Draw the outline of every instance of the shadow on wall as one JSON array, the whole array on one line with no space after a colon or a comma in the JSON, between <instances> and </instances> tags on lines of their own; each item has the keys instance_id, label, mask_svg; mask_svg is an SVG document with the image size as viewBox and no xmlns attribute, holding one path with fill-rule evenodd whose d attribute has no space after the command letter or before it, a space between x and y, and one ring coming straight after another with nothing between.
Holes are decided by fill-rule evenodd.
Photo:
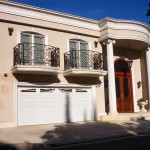
<instances>
[{"instance_id":1,"label":"shadow on wall","mask_svg":"<svg viewBox=\"0 0 150 150\"><path fill-rule=\"evenodd\" d=\"M37 83L60 83L60 81L56 75L35 75L21 74L14 74L15 78L20 82L24 82Z\"/></svg>"},{"instance_id":2,"label":"shadow on wall","mask_svg":"<svg viewBox=\"0 0 150 150\"><path fill-rule=\"evenodd\" d=\"M103 82L98 78L100 77L81 77L72 76L68 77L65 77L66 79L69 83L82 84L88 84L95 85L99 85Z\"/></svg>"},{"instance_id":3,"label":"shadow on wall","mask_svg":"<svg viewBox=\"0 0 150 150\"><path fill-rule=\"evenodd\" d=\"M66 122L69 123L71 122L70 109L70 103L69 96L70 95L66 94Z\"/></svg>"}]
</instances>

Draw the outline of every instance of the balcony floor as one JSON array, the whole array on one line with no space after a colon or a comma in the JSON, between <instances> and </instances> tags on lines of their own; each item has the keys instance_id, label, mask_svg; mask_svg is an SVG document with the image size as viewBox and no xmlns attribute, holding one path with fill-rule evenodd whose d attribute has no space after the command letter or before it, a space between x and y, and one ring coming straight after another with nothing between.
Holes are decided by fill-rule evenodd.
<instances>
[{"instance_id":1,"label":"balcony floor","mask_svg":"<svg viewBox=\"0 0 150 150\"><path fill-rule=\"evenodd\" d=\"M12 67L11 71L14 75L15 73L24 74L41 74L52 75L56 75L61 72L59 68L55 67L53 67L42 65L14 65L16 66Z\"/></svg>"},{"instance_id":2,"label":"balcony floor","mask_svg":"<svg viewBox=\"0 0 150 150\"><path fill-rule=\"evenodd\" d=\"M79 76L92 77L96 77L103 76L107 74L107 71L101 70L87 69L70 69L63 72L64 77L65 76Z\"/></svg>"}]
</instances>

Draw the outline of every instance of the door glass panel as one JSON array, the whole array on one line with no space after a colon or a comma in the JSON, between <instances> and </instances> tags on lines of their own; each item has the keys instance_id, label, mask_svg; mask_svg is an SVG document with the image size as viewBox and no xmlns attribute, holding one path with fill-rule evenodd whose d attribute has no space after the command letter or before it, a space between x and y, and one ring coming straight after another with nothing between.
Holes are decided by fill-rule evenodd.
<instances>
[{"instance_id":1,"label":"door glass panel","mask_svg":"<svg viewBox=\"0 0 150 150\"><path fill-rule=\"evenodd\" d=\"M80 43L80 50L82 51L83 49L83 51L87 50L87 44L85 43Z\"/></svg>"},{"instance_id":2,"label":"door glass panel","mask_svg":"<svg viewBox=\"0 0 150 150\"><path fill-rule=\"evenodd\" d=\"M77 42L73 41L70 41L70 50L77 50Z\"/></svg>"},{"instance_id":3,"label":"door glass panel","mask_svg":"<svg viewBox=\"0 0 150 150\"><path fill-rule=\"evenodd\" d=\"M75 68L77 67L77 61L78 55L77 57L78 51L76 51L77 49L77 42L73 41L70 41L70 48L72 60L73 65L72 63L74 69Z\"/></svg>"},{"instance_id":4,"label":"door glass panel","mask_svg":"<svg viewBox=\"0 0 150 150\"><path fill-rule=\"evenodd\" d=\"M86 43L80 43L80 55L81 67L83 68L87 68L88 62L88 58L87 60L88 56L87 45Z\"/></svg>"},{"instance_id":5,"label":"door glass panel","mask_svg":"<svg viewBox=\"0 0 150 150\"><path fill-rule=\"evenodd\" d=\"M128 82L128 78L125 77L124 80L124 97L127 98L129 97L129 91Z\"/></svg>"},{"instance_id":6,"label":"door glass panel","mask_svg":"<svg viewBox=\"0 0 150 150\"><path fill-rule=\"evenodd\" d=\"M42 64L44 60L44 44L43 46L44 42L44 38L40 36L34 36L34 63Z\"/></svg>"},{"instance_id":7,"label":"door glass panel","mask_svg":"<svg viewBox=\"0 0 150 150\"><path fill-rule=\"evenodd\" d=\"M31 43L31 35L23 34L21 34L21 43Z\"/></svg>"},{"instance_id":8,"label":"door glass panel","mask_svg":"<svg viewBox=\"0 0 150 150\"><path fill-rule=\"evenodd\" d=\"M115 77L116 89L116 97L119 98L120 98L120 81L118 77Z\"/></svg>"},{"instance_id":9,"label":"door glass panel","mask_svg":"<svg viewBox=\"0 0 150 150\"><path fill-rule=\"evenodd\" d=\"M115 72L124 72L125 73L130 71L130 70L128 65L125 61L119 60L117 61L116 61L114 65L115 69Z\"/></svg>"},{"instance_id":10,"label":"door glass panel","mask_svg":"<svg viewBox=\"0 0 150 150\"><path fill-rule=\"evenodd\" d=\"M32 36L27 34L21 34L21 43L25 43L22 45L21 46L21 58L24 62L25 63L30 63L32 54L31 47L32 46L28 43L31 43L32 39Z\"/></svg>"},{"instance_id":11,"label":"door glass panel","mask_svg":"<svg viewBox=\"0 0 150 150\"><path fill-rule=\"evenodd\" d=\"M44 44L44 38L40 36L34 36L34 43L40 44Z\"/></svg>"}]
</instances>

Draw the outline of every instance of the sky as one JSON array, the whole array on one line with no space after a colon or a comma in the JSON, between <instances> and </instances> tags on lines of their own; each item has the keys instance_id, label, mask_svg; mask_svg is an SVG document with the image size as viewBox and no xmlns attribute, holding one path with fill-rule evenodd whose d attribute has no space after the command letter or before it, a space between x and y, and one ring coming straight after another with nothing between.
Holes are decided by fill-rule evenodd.
<instances>
[{"instance_id":1,"label":"sky","mask_svg":"<svg viewBox=\"0 0 150 150\"><path fill-rule=\"evenodd\" d=\"M143 22L147 24L149 23L150 19L150 17L147 17L146 15L148 8L148 3L150 3L150 0L10 0L12 1L30 5L48 9L65 13L79 16L96 20L100 20L106 17L109 17L119 19L133 20Z\"/></svg>"}]
</instances>

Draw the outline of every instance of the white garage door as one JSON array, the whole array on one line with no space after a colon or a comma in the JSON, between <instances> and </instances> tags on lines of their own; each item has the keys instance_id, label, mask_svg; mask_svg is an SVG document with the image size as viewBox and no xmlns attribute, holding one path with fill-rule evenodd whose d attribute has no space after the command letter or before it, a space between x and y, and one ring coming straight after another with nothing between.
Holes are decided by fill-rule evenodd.
<instances>
[{"instance_id":1,"label":"white garage door","mask_svg":"<svg viewBox=\"0 0 150 150\"><path fill-rule=\"evenodd\" d=\"M56 123L71 122L82 121L91 120L92 118L92 106L91 89L89 88L82 89L78 88L34 88L24 87L26 88L19 87L18 90L18 125L30 125L41 124Z\"/></svg>"}]
</instances>

